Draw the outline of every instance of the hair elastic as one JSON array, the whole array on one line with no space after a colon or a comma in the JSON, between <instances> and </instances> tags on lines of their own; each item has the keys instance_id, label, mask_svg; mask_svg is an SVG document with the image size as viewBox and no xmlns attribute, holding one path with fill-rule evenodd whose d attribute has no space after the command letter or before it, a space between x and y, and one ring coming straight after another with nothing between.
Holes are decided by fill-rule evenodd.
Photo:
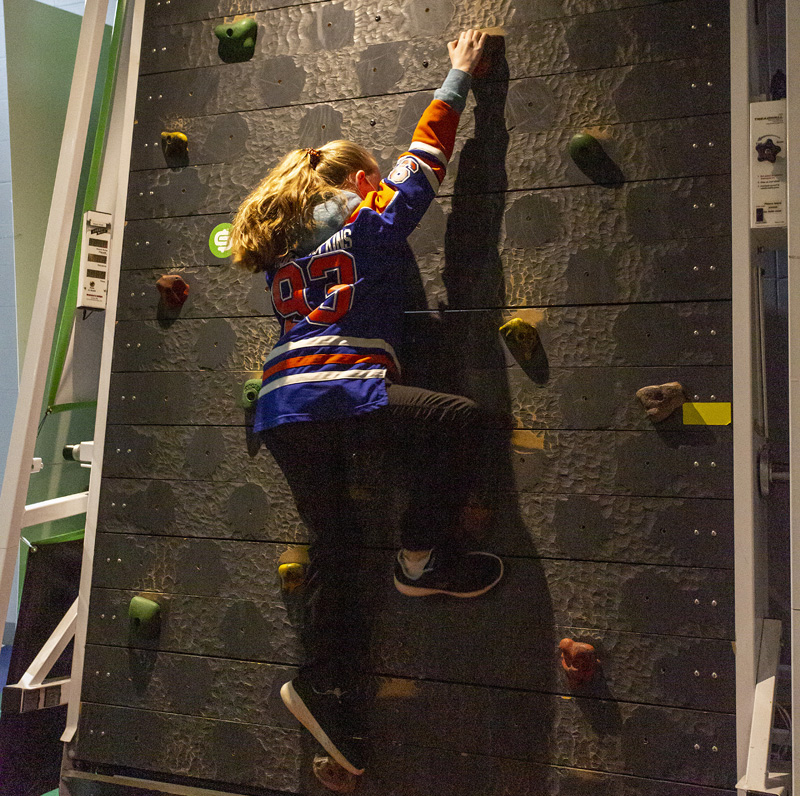
<instances>
[{"instance_id":1,"label":"hair elastic","mask_svg":"<svg viewBox=\"0 0 800 796\"><path fill-rule=\"evenodd\" d=\"M304 150L309 156L309 161L312 169L316 169L321 159L321 154L320 150L312 148L307 148Z\"/></svg>"}]
</instances>

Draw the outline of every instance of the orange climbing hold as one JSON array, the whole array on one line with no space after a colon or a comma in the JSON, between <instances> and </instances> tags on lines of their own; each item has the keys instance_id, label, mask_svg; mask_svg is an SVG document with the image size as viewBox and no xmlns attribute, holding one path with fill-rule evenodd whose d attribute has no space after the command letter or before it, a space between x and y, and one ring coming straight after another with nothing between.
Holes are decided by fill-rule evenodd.
<instances>
[{"instance_id":1,"label":"orange climbing hold","mask_svg":"<svg viewBox=\"0 0 800 796\"><path fill-rule=\"evenodd\" d=\"M594 647L587 643L577 642L569 638L563 638L559 644L562 664L570 687L576 688L588 682L593 678L599 663Z\"/></svg>"}]
</instances>

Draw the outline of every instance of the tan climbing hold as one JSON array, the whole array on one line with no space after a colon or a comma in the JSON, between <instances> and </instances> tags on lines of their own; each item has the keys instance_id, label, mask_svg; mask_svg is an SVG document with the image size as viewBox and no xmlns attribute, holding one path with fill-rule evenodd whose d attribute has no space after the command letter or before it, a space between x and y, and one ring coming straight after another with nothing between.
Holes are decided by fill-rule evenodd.
<instances>
[{"instance_id":1,"label":"tan climbing hold","mask_svg":"<svg viewBox=\"0 0 800 796\"><path fill-rule=\"evenodd\" d=\"M313 772L318 781L327 789L338 793L352 793L358 784L359 778L345 769L329 756L316 755L313 762Z\"/></svg>"},{"instance_id":2,"label":"tan climbing hold","mask_svg":"<svg viewBox=\"0 0 800 796\"><path fill-rule=\"evenodd\" d=\"M686 402L685 390L680 382L670 382L666 384L643 387L637 391L636 396L644 407L649 418L654 422L660 422L667 419L676 410Z\"/></svg>"}]
</instances>

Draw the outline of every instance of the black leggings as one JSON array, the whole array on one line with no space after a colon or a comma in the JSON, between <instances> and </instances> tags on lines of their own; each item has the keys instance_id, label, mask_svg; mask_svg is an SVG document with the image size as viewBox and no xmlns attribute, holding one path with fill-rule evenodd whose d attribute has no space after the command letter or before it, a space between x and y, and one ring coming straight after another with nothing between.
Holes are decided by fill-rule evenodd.
<instances>
[{"instance_id":1,"label":"black leggings","mask_svg":"<svg viewBox=\"0 0 800 796\"><path fill-rule=\"evenodd\" d=\"M300 675L321 689L353 687L368 652L368 636L359 598L359 570L363 541L357 513L350 494L350 475L354 461L366 451L381 445L394 457L402 457L404 471L410 473L410 502L401 523L401 546L414 551L432 548L457 529L459 512L469 495L469 467L465 467L466 435L474 432L480 410L468 398L388 383L388 406L362 416L333 421L288 423L264 432L265 443L287 478L301 516L310 533L309 569L306 587L305 621L302 636L307 658Z\"/></svg>"}]
</instances>

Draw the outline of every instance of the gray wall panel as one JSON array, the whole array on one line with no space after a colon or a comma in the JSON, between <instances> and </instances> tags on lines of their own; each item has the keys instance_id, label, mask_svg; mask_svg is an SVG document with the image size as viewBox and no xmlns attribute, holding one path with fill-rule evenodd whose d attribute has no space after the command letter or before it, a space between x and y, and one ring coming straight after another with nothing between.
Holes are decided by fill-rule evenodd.
<instances>
[{"instance_id":1,"label":"gray wall panel","mask_svg":"<svg viewBox=\"0 0 800 796\"><path fill-rule=\"evenodd\" d=\"M411 368L454 371L469 368L499 368L516 364L497 331L509 317L519 317L537 328L547 366L552 368L617 367L674 367L676 371L686 367L720 367L730 365L730 306L728 302L688 303L679 304L633 305L544 308L527 308L514 312L462 312L433 316L406 316L407 351L422 363L412 362ZM259 370L280 333L277 321L271 318L178 319L168 325L157 321L119 321L115 335L114 372L134 371Z\"/></svg>"},{"instance_id":2,"label":"gray wall panel","mask_svg":"<svg viewBox=\"0 0 800 796\"><path fill-rule=\"evenodd\" d=\"M508 559L505 585L482 601L463 608L478 619L497 609L505 588L533 606L540 605L544 618L550 600L556 624L670 635L690 635L718 638L731 638L733 614L731 572L723 570L572 561ZM93 585L216 598L261 599L269 588L280 602L276 573L278 556L285 546L268 543L240 542L206 539L197 540L100 533L98 539ZM372 591L397 605L406 601L396 593L388 575L391 570L392 553L365 552L362 576L364 599Z\"/></svg>"},{"instance_id":3,"label":"gray wall panel","mask_svg":"<svg viewBox=\"0 0 800 796\"><path fill-rule=\"evenodd\" d=\"M484 425L488 427L512 427L533 429L644 430L696 431L696 426L684 427L680 409L666 421L656 426L647 416L635 393L641 387L678 380L692 393L714 397L719 401L730 400L730 372L728 368L675 367L668 368L596 368L549 368L546 384L537 384L518 367L465 371L429 386L473 398L487 414ZM218 371L119 372L112 375L108 419L109 424L222 425L252 425L253 411L240 408L242 386L246 380L260 376L259 360L252 358L253 370L245 372L222 370L230 361L221 345L199 358L198 366L205 365Z\"/></svg>"},{"instance_id":4,"label":"gray wall panel","mask_svg":"<svg viewBox=\"0 0 800 796\"><path fill-rule=\"evenodd\" d=\"M461 267L453 274L453 260L445 258L441 249L447 218L430 212L411 238L418 255L419 274L408 287L408 306L415 309L502 307L508 308L568 304L628 303L634 301L659 301L725 299L730 297L730 240L724 237L666 241L649 244L631 240L628 234L610 231L598 236L587 230L575 242L559 239L538 248L503 244L493 254L477 252L471 268ZM193 242L194 246L176 255L167 251L153 258L132 260L131 269L139 264L145 268L160 266L159 270L125 270L121 277L121 295L118 316L121 320L156 319L160 314L155 283L163 273L179 273L190 286L189 298L178 314L179 318L232 317L273 314L263 275L248 275L218 261L209 267L183 266L182 262L202 261L206 255L208 233L219 221L217 215ZM183 218L129 222L143 227L180 228ZM138 232L145 241L151 236L146 229ZM433 240L439 248L431 251Z\"/></svg>"},{"instance_id":5,"label":"gray wall panel","mask_svg":"<svg viewBox=\"0 0 800 796\"><path fill-rule=\"evenodd\" d=\"M189 140L188 165L226 164L227 170L249 175L253 187L287 150L300 146L318 146L341 137L355 140L370 149L385 169L408 147L418 114L409 111L423 110L433 96L427 93L378 101L358 100L321 105L186 119L169 127L185 133ZM595 131L609 157L614 161L627 181L728 173L729 167L729 118L726 113L691 118L605 125ZM582 124L564 129L541 129L509 123L508 148L503 177L509 190L588 184L593 181L575 166L568 152L569 143ZM166 169L159 141L164 126L157 120L143 121L135 130L132 166L137 171ZM474 137L471 109L468 105L450 168L441 189L444 195L453 193L463 142ZM498 187L498 171L470 160L466 178L471 192ZM140 186L154 181L151 175Z\"/></svg>"},{"instance_id":6,"label":"gray wall panel","mask_svg":"<svg viewBox=\"0 0 800 796\"><path fill-rule=\"evenodd\" d=\"M695 780L702 784L721 787L733 785L728 769L735 755L733 716L618 703L585 705L580 700L543 699L538 695L426 683L392 696L392 690L404 684L390 681L385 685L387 696L376 701L373 732L378 743L396 743L406 739L423 746L499 756L498 750L520 760L592 768L602 765L613 772L633 774L659 772L664 779ZM296 732L263 725L227 722L87 703L81 717L81 752L90 759L152 769L155 756L161 770L171 773L190 773L195 776L218 779L223 773L226 781L280 788L298 792L291 780L299 774L294 761L300 756ZM620 734L600 735L592 728L591 719L616 721ZM90 731L111 723L127 731L99 737ZM658 757L645 748L651 743L661 750L669 747L671 755ZM552 723L553 730L549 745L541 736ZM449 701L454 710L445 713L435 707ZM208 744L213 742L223 754L212 754ZM270 752L265 758L258 750L269 744Z\"/></svg>"},{"instance_id":7,"label":"gray wall panel","mask_svg":"<svg viewBox=\"0 0 800 796\"><path fill-rule=\"evenodd\" d=\"M151 710L161 710L203 717L293 728L295 722L283 708L278 693L280 686L295 674L295 669L276 664L155 651L91 644L87 648L87 673L83 694L85 701ZM602 675L595 684L578 691L576 696L640 701L667 706L686 707L733 706L733 654L729 642L609 633L599 642L604 661ZM504 665L496 652L483 660L497 665L480 667L477 656L449 656L448 663L440 653L432 661L432 678L472 684L571 694L553 649L543 649L532 638L512 639ZM378 639L379 655L389 655L376 663L383 675L404 676L416 670L405 650L397 650L401 655L392 655L385 636ZM549 664L534 672L519 664L532 654L542 657ZM419 633L412 633L409 642L413 650L425 654L432 645L419 644ZM567 628L556 628L558 635L593 637ZM114 671L127 674L117 685L111 675ZM399 630L405 626L392 622L392 629ZM637 659L643 662L638 668L630 663ZM694 676L694 670L701 670L701 677ZM667 664L672 670L661 674ZM638 680L630 675L637 669ZM452 649L450 638L444 644Z\"/></svg>"},{"instance_id":8,"label":"gray wall panel","mask_svg":"<svg viewBox=\"0 0 800 796\"><path fill-rule=\"evenodd\" d=\"M477 503L490 515L471 533L500 553L554 558L732 568L732 503L721 500L609 497L590 495L499 494L495 491L475 496ZM274 482L266 476L258 483L193 481L187 491L185 481L105 478L102 487L99 521L105 532L285 542L307 542L306 532L294 506L289 489L281 475L275 474ZM371 484L364 488L356 482L365 545L388 546L399 536L399 518L395 501Z\"/></svg>"},{"instance_id":9,"label":"gray wall panel","mask_svg":"<svg viewBox=\"0 0 800 796\"><path fill-rule=\"evenodd\" d=\"M345 50L356 61L362 51L371 45L414 41L431 59L430 64L440 73L446 64L441 58L441 41L455 38L462 29L505 24L507 32L506 56L513 76L547 73L551 71L592 70L610 66L718 54L727 48L727 16L725 7L695 0L545 20L532 24L509 15L507 1L495 0L476 6L440 0L422 3L408 2L379 8L381 20L376 20L376 7L368 3L349 0L331 3L314 3L251 14L259 25L254 61L290 52L297 56L310 56L319 51ZM183 24L148 26L143 40L141 74L219 65L214 28L221 20L217 18Z\"/></svg>"},{"instance_id":10,"label":"gray wall panel","mask_svg":"<svg viewBox=\"0 0 800 796\"><path fill-rule=\"evenodd\" d=\"M494 465L485 469L483 482L504 489L508 488L526 492L709 498L731 498L731 439L729 431L704 429L695 432L593 431L519 431L486 436L489 449L496 452ZM243 427L143 426L109 426L106 437L104 475L113 477L209 479L216 481L241 481L243 473L256 482L271 483L277 478L275 461L260 449L260 442Z\"/></svg>"},{"instance_id":11,"label":"gray wall panel","mask_svg":"<svg viewBox=\"0 0 800 796\"><path fill-rule=\"evenodd\" d=\"M354 70L352 53L342 51L328 52L320 50L305 57L282 55L271 58L170 73L167 81L162 74L143 75L139 82L136 107L137 117L167 125L177 118L254 110L436 89L446 69L440 40L421 42L375 44L360 52ZM553 65L544 66L540 75L513 74L507 102L510 126L522 125L534 129L647 120L728 112L728 58L718 53L713 58L691 58L553 75ZM432 64L430 69L422 67L425 60ZM536 99L537 105L528 107L528 101Z\"/></svg>"},{"instance_id":12,"label":"gray wall panel","mask_svg":"<svg viewBox=\"0 0 800 796\"><path fill-rule=\"evenodd\" d=\"M406 601L390 601L376 610L372 641L373 669L385 676L418 677L428 679L671 706L732 711L734 702L734 662L731 641L629 633L606 628L598 630L554 625L532 617L522 623L511 605L518 597L508 592L502 601L505 608L491 619L481 633L476 633L474 610L450 610L443 626L441 607L422 614ZM87 699L102 701L102 693L114 689L113 673L127 674L119 690L135 688L141 701L129 704L147 706L147 700L161 699L161 689L139 679L128 680L131 667L150 669L158 658L172 653L200 658L220 658L236 669L235 660L286 666L302 660L295 627L299 620L297 601L284 611L271 595L252 601L219 598L213 601L217 611L209 611L210 601L205 598L147 592L162 605L163 618L158 638L132 633L126 615L127 604L137 592L97 587L90 611L89 646L117 659L127 656L129 663L119 667L97 665L88 668ZM594 681L574 691L566 682L556 647L562 636L593 643L602 662ZM271 614L282 618L282 622L268 623ZM462 654L466 643L473 654ZM171 700L178 703L183 696L175 694ZM398 636L404 638L404 645L396 644ZM254 638L253 628L262 632Z\"/></svg>"}]
</instances>

